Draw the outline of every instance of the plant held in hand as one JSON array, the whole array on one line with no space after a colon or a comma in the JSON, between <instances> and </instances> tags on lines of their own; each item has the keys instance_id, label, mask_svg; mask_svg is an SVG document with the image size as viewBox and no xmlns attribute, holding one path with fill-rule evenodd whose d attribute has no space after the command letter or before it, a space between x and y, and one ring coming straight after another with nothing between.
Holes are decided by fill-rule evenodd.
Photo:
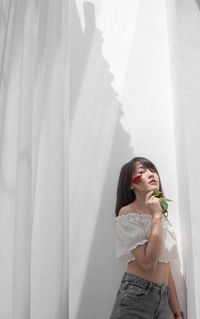
<instances>
[{"instance_id":1,"label":"plant held in hand","mask_svg":"<svg viewBox=\"0 0 200 319\"><path fill-rule=\"evenodd\" d=\"M172 202L173 200L168 199L164 197L160 197L159 200L160 198L160 203L162 208L162 212L164 216L167 220L170 225L171 227L172 225L168 219L168 205L167 201L168 201ZM163 193L160 191L154 190L152 194L154 196L159 196L159 194Z\"/></svg>"}]
</instances>

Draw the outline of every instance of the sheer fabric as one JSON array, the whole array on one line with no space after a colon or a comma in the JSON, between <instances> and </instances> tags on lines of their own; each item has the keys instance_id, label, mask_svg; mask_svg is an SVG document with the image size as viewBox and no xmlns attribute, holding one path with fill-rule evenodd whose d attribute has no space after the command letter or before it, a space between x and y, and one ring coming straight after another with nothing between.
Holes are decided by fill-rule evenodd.
<instances>
[{"instance_id":1,"label":"sheer fabric","mask_svg":"<svg viewBox=\"0 0 200 319\"><path fill-rule=\"evenodd\" d=\"M66 96L64 92L66 83L64 50L66 33L64 29L64 2L51 0L39 1L34 0L10 1L1 1L0 7L1 21L0 36L0 78L1 82L0 101L0 224L0 318L11 319L67 319L67 221L64 211L66 204L66 149L64 148L67 129L67 113L64 108Z\"/></svg>"}]
</instances>

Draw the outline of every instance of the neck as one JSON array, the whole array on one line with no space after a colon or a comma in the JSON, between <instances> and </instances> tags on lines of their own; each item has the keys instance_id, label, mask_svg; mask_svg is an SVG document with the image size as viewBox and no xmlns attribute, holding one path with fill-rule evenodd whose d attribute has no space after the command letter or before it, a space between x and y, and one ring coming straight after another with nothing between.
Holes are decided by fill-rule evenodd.
<instances>
[{"instance_id":1,"label":"neck","mask_svg":"<svg viewBox=\"0 0 200 319\"><path fill-rule=\"evenodd\" d=\"M135 194L136 198L134 202L133 201L134 205L135 206L136 206L140 209L145 210L143 209L147 209L146 205L145 204L145 199L148 192L149 191L145 192L146 191L142 192L137 192L136 190Z\"/></svg>"}]
</instances>

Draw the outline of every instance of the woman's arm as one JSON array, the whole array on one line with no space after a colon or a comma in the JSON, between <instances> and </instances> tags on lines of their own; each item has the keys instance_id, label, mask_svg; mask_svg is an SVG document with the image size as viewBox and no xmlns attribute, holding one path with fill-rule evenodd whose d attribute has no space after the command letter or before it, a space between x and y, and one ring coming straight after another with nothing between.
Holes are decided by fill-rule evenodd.
<instances>
[{"instance_id":1,"label":"woman's arm","mask_svg":"<svg viewBox=\"0 0 200 319\"><path fill-rule=\"evenodd\" d=\"M181 311L180 306L178 300L176 289L173 277L171 270L171 269L170 267L169 278L170 293L169 300L169 305L171 310L174 315L175 312L179 312Z\"/></svg>"},{"instance_id":2,"label":"woman's arm","mask_svg":"<svg viewBox=\"0 0 200 319\"><path fill-rule=\"evenodd\" d=\"M151 225L151 229L148 242L146 248L146 258L149 262L148 263L150 266L149 270L156 270L156 267L158 262L158 258L160 254L162 241L162 217L161 214L158 218L158 216L153 216L152 219Z\"/></svg>"}]
</instances>

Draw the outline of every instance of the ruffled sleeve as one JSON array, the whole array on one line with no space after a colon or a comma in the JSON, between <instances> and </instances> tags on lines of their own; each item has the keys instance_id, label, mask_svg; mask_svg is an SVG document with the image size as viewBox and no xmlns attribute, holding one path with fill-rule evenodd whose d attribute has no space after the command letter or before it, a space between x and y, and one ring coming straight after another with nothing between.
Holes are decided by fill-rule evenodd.
<instances>
[{"instance_id":1,"label":"ruffled sleeve","mask_svg":"<svg viewBox=\"0 0 200 319\"><path fill-rule=\"evenodd\" d=\"M130 251L138 246L148 242L150 228L152 217L151 215L134 213L128 213L130 214L118 216L116 219L116 254L119 259L126 261L133 260L135 259L133 255Z\"/></svg>"},{"instance_id":2,"label":"ruffled sleeve","mask_svg":"<svg viewBox=\"0 0 200 319\"><path fill-rule=\"evenodd\" d=\"M172 260L177 258L179 256L178 253L177 241L176 234L174 231L173 227L169 226L169 225L165 218L163 218L163 238L160 256L159 257L159 261L167 263L172 261Z\"/></svg>"}]
</instances>

